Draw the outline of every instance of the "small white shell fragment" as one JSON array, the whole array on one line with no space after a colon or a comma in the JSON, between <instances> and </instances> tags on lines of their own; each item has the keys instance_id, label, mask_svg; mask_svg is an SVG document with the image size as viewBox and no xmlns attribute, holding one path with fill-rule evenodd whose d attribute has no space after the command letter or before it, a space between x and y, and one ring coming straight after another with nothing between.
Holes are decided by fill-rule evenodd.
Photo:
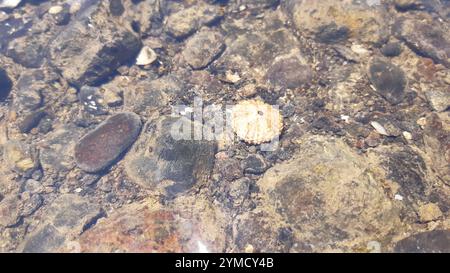
<instances>
[{"instance_id":1,"label":"small white shell fragment","mask_svg":"<svg viewBox=\"0 0 450 273\"><path fill-rule=\"evenodd\" d=\"M360 56L365 56L369 54L370 52L365 48L361 45L357 44L353 44L351 47L351 49L352 51Z\"/></svg>"},{"instance_id":2,"label":"small white shell fragment","mask_svg":"<svg viewBox=\"0 0 450 273\"><path fill-rule=\"evenodd\" d=\"M347 115L341 115L341 121L342 119L345 123L349 123L349 121L350 117Z\"/></svg>"},{"instance_id":3,"label":"small white shell fragment","mask_svg":"<svg viewBox=\"0 0 450 273\"><path fill-rule=\"evenodd\" d=\"M231 117L232 126L233 130L239 138L250 144L259 144L271 141L281 133L283 126L282 116L279 110L274 107L259 100L254 99L252 100L246 100L242 101L233 107Z\"/></svg>"},{"instance_id":4,"label":"small white shell fragment","mask_svg":"<svg viewBox=\"0 0 450 273\"><path fill-rule=\"evenodd\" d=\"M240 82L241 76L240 78L239 74L231 72L232 71L227 71L226 74L226 78L227 82L233 83L233 84L238 82L239 80Z\"/></svg>"},{"instance_id":5,"label":"small white shell fragment","mask_svg":"<svg viewBox=\"0 0 450 273\"><path fill-rule=\"evenodd\" d=\"M62 6L57 5L55 6L50 7L49 11L48 9L49 14L53 14L52 15L60 13L63 10Z\"/></svg>"},{"instance_id":6,"label":"small white shell fragment","mask_svg":"<svg viewBox=\"0 0 450 273\"><path fill-rule=\"evenodd\" d=\"M379 123L375 121L371 122L372 127L381 135L383 135L387 136L388 134L385 128Z\"/></svg>"},{"instance_id":7,"label":"small white shell fragment","mask_svg":"<svg viewBox=\"0 0 450 273\"><path fill-rule=\"evenodd\" d=\"M426 118L424 117L420 118L415 122L423 129L426 125Z\"/></svg>"},{"instance_id":8,"label":"small white shell fragment","mask_svg":"<svg viewBox=\"0 0 450 273\"><path fill-rule=\"evenodd\" d=\"M370 252L371 253L381 253L381 243L377 241L371 241L367 243L367 248Z\"/></svg>"},{"instance_id":9,"label":"small white shell fragment","mask_svg":"<svg viewBox=\"0 0 450 273\"><path fill-rule=\"evenodd\" d=\"M152 63L157 59L157 55L152 48L148 47L149 46L144 46L141 50L139 54L136 59L136 64L142 66L148 65Z\"/></svg>"},{"instance_id":10,"label":"small white shell fragment","mask_svg":"<svg viewBox=\"0 0 450 273\"><path fill-rule=\"evenodd\" d=\"M412 134L410 132L404 131L402 133L403 137L407 140L412 140Z\"/></svg>"},{"instance_id":11,"label":"small white shell fragment","mask_svg":"<svg viewBox=\"0 0 450 273\"><path fill-rule=\"evenodd\" d=\"M198 253L208 253L210 252L206 246L206 245L201 242L202 241L197 241L198 249Z\"/></svg>"},{"instance_id":12,"label":"small white shell fragment","mask_svg":"<svg viewBox=\"0 0 450 273\"><path fill-rule=\"evenodd\" d=\"M403 195L402 197L400 194L395 194L394 199L400 201L404 200L403 199Z\"/></svg>"}]
</instances>

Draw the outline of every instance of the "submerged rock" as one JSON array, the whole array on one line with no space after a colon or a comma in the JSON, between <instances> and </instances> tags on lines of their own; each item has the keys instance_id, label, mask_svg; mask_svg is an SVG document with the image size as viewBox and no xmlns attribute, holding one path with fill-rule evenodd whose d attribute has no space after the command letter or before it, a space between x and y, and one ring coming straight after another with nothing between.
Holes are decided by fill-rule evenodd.
<instances>
[{"instance_id":1,"label":"submerged rock","mask_svg":"<svg viewBox=\"0 0 450 273\"><path fill-rule=\"evenodd\" d=\"M16 171L24 173L32 170L37 167L38 163L32 150L30 146L22 142L11 140L4 145L3 159L9 168Z\"/></svg>"},{"instance_id":2,"label":"submerged rock","mask_svg":"<svg viewBox=\"0 0 450 273\"><path fill-rule=\"evenodd\" d=\"M432 59L437 63L440 63L444 65L448 68L450 68L450 30L447 24L437 24L430 20L425 20L425 21L402 18L396 22L394 30L398 38L404 41L409 47L420 55L428 57Z\"/></svg>"},{"instance_id":3,"label":"submerged rock","mask_svg":"<svg viewBox=\"0 0 450 273\"><path fill-rule=\"evenodd\" d=\"M125 159L125 169L131 180L140 185L151 190L157 191L161 191L170 198L180 193L187 191L195 185L200 185L208 180L209 176L214 165L214 156L218 145L213 141L200 140L192 139L191 130L193 123L185 118L163 117L154 123L148 125L154 128L152 131L143 133L141 138L128 154ZM181 133L187 138L183 138L177 130L187 130Z\"/></svg>"},{"instance_id":4,"label":"submerged rock","mask_svg":"<svg viewBox=\"0 0 450 273\"><path fill-rule=\"evenodd\" d=\"M213 31L207 29L203 29L194 36L187 41L185 48L182 53L183 56L190 66L194 69L200 69L204 68L210 64L218 55L222 53L225 47L222 36L219 32Z\"/></svg>"},{"instance_id":5,"label":"submerged rock","mask_svg":"<svg viewBox=\"0 0 450 273\"><path fill-rule=\"evenodd\" d=\"M370 81L374 86L379 94L389 102L394 105L402 102L405 96L405 89L407 84L407 80L405 75L401 68L396 66L391 63L378 58L375 58L370 64L368 73Z\"/></svg>"},{"instance_id":6,"label":"submerged rock","mask_svg":"<svg viewBox=\"0 0 450 273\"><path fill-rule=\"evenodd\" d=\"M199 28L204 25L209 24L219 19L222 14L220 9L218 6L201 4L199 5L195 5L186 9L179 11L170 15L167 20L167 31L173 36L177 38L183 38L195 32Z\"/></svg>"},{"instance_id":7,"label":"submerged rock","mask_svg":"<svg viewBox=\"0 0 450 273\"><path fill-rule=\"evenodd\" d=\"M72 23L51 42L50 49L51 62L61 71L63 76L69 81L77 86L98 84L112 73L121 65L132 60L141 48L141 42L137 36L129 29L105 17L101 10L97 10L88 17L80 19Z\"/></svg>"},{"instance_id":8,"label":"submerged rock","mask_svg":"<svg viewBox=\"0 0 450 273\"><path fill-rule=\"evenodd\" d=\"M314 35L320 42L334 43L351 37L366 42L375 43L379 43L386 39L389 33L389 17L383 5L372 5L367 1L358 1L344 0L336 2L332 2L327 0L310 1L300 0L287 0L282 2L283 9L292 19L294 26L301 32Z\"/></svg>"},{"instance_id":9,"label":"submerged rock","mask_svg":"<svg viewBox=\"0 0 450 273\"><path fill-rule=\"evenodd\" d=\"M442 212L439 207L435 204L434 203L430 203L428 204L422 205L418 210L419 218L421 222L426 223L432 221L437 220L443 216Z\"/></svg>"},{"instance_id":10,"label":"submerged rock","mask_svg":"<svg viewBox=\"0 0 450 273\"><path fill-rule=\"evenodd\" d=\"M180 83L170 77L162 77L155 80L147 80L140 81L133 85L124 92L125 101L125 105L128 110L138 113L155 110L166 105L169 100L171 92L179 92L182 88Z\"/></svg>"},{"instance_id":11,"label":"submerged rock","mask_svg":"<svg viewBox=\"0 0 450 273\"><path fill-rule=\"evenodd\" d=\"M103 210L97 205L84 198L74 194L63 194L53 201L45 210L44 215L46 215L45 221L42 223L31 233L27 237L19 248L23 252L56 252L65 245L70 245L71 240L74 236L78 236L93 224L99 218L103 216Z\"/></svg>"},{"instance_id":12,"label":"submerged rock","mask_svg":"<svg viewBox=\"0 0 450 273\"><path fill-rule=\"evenodd\" d=\"M100 172L111 166L134 142L138 136L142 125L139 116L133 113L119 113L109 118L101 124L94 130L85 135L77 144L75 148L75 159L78 166L86 172Z\"/></svg>"},{"instance_id":13,"label":"submerged rock","mask_svg":"<svg viewBox=\"0 0 450 273\"><path fill-rule=\"evenodd\" d=\"M12 88L13 84L6 71L1 68L0 69L0 101L2 101L6 99L9 95Z\"/></svg>"},{"instance_id":14,"label":"submerged rock","mask_svg":"<svg viewBox=\"0 0 450 273\"><path fill-rule=\"evenodd\" d=\"M55 252L58 248L62 246L65 241L64 235L59 233L55 227L51 225L47 225L34 232L28 237L30 238L25 239L25 243L21 251L25 253L36 253Z\"/></svg>"},{"instance_id":15,"label":"submerged rock","mask_svg":"<svg viewBox=\"0 0 450 273\"><path fill-rule=\"evenodd\" d=\"M152 253L157 252L161 253L174 252L219 252L224 250L225 233L221 225L220 216L216 210L200 203L188 204L179 204L176 209L166 208L157 208L153 205L144 202L125 206L113 213L107 218L101 219L96 226L86 232L76 241L80 247L78 252L127 252Z\"/></svg>"},{"instance_id":16,"label":"submerged rock","mask_svg":"<svg viewBox=\"0 0 450 273\"><path fill-rule=\"evenodd\" d=\"M268 167L268 164L266 163L264 158L260 155L254 154L256 155L250 155L246 158L244 159L242 163L242 167L245 173L258 175L264 173Z\"/></svg>"},{"instance_id":17,"label":"submerged rock","mask_svg":"<svg viewBox=\"0 0 450 273\"><path fill-rule=\"evenodd\" d=\"M58 126L50 133L46 137L41 143L42 147L39 155L41 164L44 170L48 172L56 172L67 171L71 169L75 166L74 158L73 157L75 144L81 136L79 129L73 125L70 124L62 126Z\"/></svg>"},{"instance_id":18,"label":"submerged rock","mask_svg":"<svg viewBox=\"0 0 450 273\"><path fill-rule=\"evenodd\" d=\"M373 174L382 170L372 168L371 158L359 155L341 140L328 137L312 136L305 135L300 142L301 150L289 161L276 165L267 171L257 183L264 197L265 211L269 214L260 222L267 222L264 226L279 225L280 219L275 222L271 218L282 217L295 232L292 241L314 245L314 251L323 251L328 248L336 250L345 248L347 243L389 234L400 225L399 211L391 200L385 196L384 190L379 184L382 178ZM247 234L252 232L243 230L249 227L239 228L241 234ZM269 251L274 245L263 246L262 251ZM258 239L265 238L264 233L258 233ZM249 238L251 244L255 242ZM306 247L303 251L309 251Z\"/></svg>"},{"instance_id":19,"label":"submerged rock","mask_svg":"<svg viewBox=\"0 0 450 273\"><path fill-rule=\"evenodd\" d=\"M404 253L450 253L450 230L435 230L433 231L425 232L410 236L396 243L394 250L395 252Z\"/></svg>"},{"instance_id":20,"label":"submerged rock","mask_svg":"<svg viewBox=\"0 0 450 273\"><path fill-rule=\"evenodd\" d=\"M383 55L387 57L394 57L400 55L402 51L402 48L400 43L392 42L393 43L388 43L383 46L380 50Z\"/></svg>"},{"instance_id":21,"label":"submerged rock","mask_svg":"<svg viewBox=\"0 0 450 273\"><path fill-rule=\"evenodd\" d=\"M124 7L122 3L122 0L110 0L109 3L109 9L112 15L117 16L121 16L124 12Z\"/></svg>"},{"instance_id":22,"label":"submerged rock","mask_svg":"<svg viewBox=\"0 0 450 273\"><path fill-rule=\"evenodd\" d=\"M18 125L20 132L25 133L29 133L33 128L37 127L40 121L46 116L46 112L43 110L39 110L26 115L24 118Z\"/></svg>"},{"instance_id":23,"label":"submerged rock","mask_svg":"<svg viewBox=\"0 0 450 273\"><path fill-rule=\"evenodd\" d=\"M445 111L449 108L450 108L450 92L449 90L445 91L437 90L430 90L426 92L426 96L432 108L436 111L440 112Z\"/></svg>"},{"instance_id":24,"label":"submerged rock","mask_svg":"<svg viewBox=\"0 0 450 273\"><path fill-rule=\"evenodd\" d=\"M9 227L14 225L18 223L20 219L20 199L16 196L7 196L0 201L0 227Z\"/></svg>"},{"instance_id":25,"label":"submerged rock","mask_svg":"<svg viewBox=\"0 0 450 273\"><path fill-rule=\"evenodd\" d=\"M298 58L294 57L286 57L275 61L268 70L266 77L271 84L275 86L280 87L291 89L299 88L306 85L310 84L313 76L313 72L311 68L307 65L302 63Z\"/></svg>"},{"instance_id":26,"label":"submerged rock","mask_svg":"<svg viewBox=\"0 0 450 273\"><path fill-rule=\"evenodd\" d=\"M41 106L43 101L42 96L42 92L47 86L44 80L43 72L39 70L34 71L26 72L22 74L18 80L17 85L17 95L14 102L18 110L27 112L35 110Z\"/></svg>"}]
</instances>

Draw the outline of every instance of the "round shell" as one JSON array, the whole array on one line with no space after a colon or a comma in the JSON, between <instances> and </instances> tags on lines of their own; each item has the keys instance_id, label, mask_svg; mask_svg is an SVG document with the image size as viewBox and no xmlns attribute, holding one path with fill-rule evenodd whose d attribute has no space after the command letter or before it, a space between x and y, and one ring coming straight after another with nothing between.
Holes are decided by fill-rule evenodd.
<instances>
[{"instance_id":1,"label":"round shell","mask_svg":"<svg viewBox=\"0 0 450 273\"><path fill-rule=\"evenodd\" d=\"M251 144L259 144L265 142L271 141L281 133L283 125L282 120L282 116L278 109L259 100L245 100L233 107L231 117L232 128L238 137Z\"/></svg>"}]
</instances>

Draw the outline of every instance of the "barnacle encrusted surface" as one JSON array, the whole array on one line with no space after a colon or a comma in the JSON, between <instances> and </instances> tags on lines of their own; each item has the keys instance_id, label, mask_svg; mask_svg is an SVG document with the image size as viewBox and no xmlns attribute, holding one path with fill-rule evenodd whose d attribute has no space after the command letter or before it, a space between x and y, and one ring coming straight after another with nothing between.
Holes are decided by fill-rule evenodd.
<instances>
[{"instance_id":1,"label":"barnacle encrusted surface","mask_svg":"<svg viewBox=\"0 0 450 273\"><path fill-rule=\"evenodd\" d=\"M238 137L248 143L257 144L270 141L280 135L283 125L282 116L278 109L257 99L253 100L248 100L242 101L233 107L231 119L233 131L235 132Z\"/></svg>"}]
</instances>

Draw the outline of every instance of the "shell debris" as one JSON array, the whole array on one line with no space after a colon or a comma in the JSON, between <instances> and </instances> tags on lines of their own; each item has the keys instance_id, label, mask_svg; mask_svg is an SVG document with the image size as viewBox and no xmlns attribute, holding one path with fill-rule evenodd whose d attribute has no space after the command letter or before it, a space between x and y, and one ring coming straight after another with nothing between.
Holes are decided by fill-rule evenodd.
<instances>
[{"instance_id":1,"label":"shell debris","mask_svg":"<svg viewBox=\"0 0 450 273\"><path fill-rule=\"evenodd\" d=\"M268 142L280 135L283 127L283 120L280 111L275 107L256 99L246 100L242 101L233 107L231 115L232 128L238 137L248 143L253 144L260 144L264 142Z\"/></svg>"}]
</instances>

